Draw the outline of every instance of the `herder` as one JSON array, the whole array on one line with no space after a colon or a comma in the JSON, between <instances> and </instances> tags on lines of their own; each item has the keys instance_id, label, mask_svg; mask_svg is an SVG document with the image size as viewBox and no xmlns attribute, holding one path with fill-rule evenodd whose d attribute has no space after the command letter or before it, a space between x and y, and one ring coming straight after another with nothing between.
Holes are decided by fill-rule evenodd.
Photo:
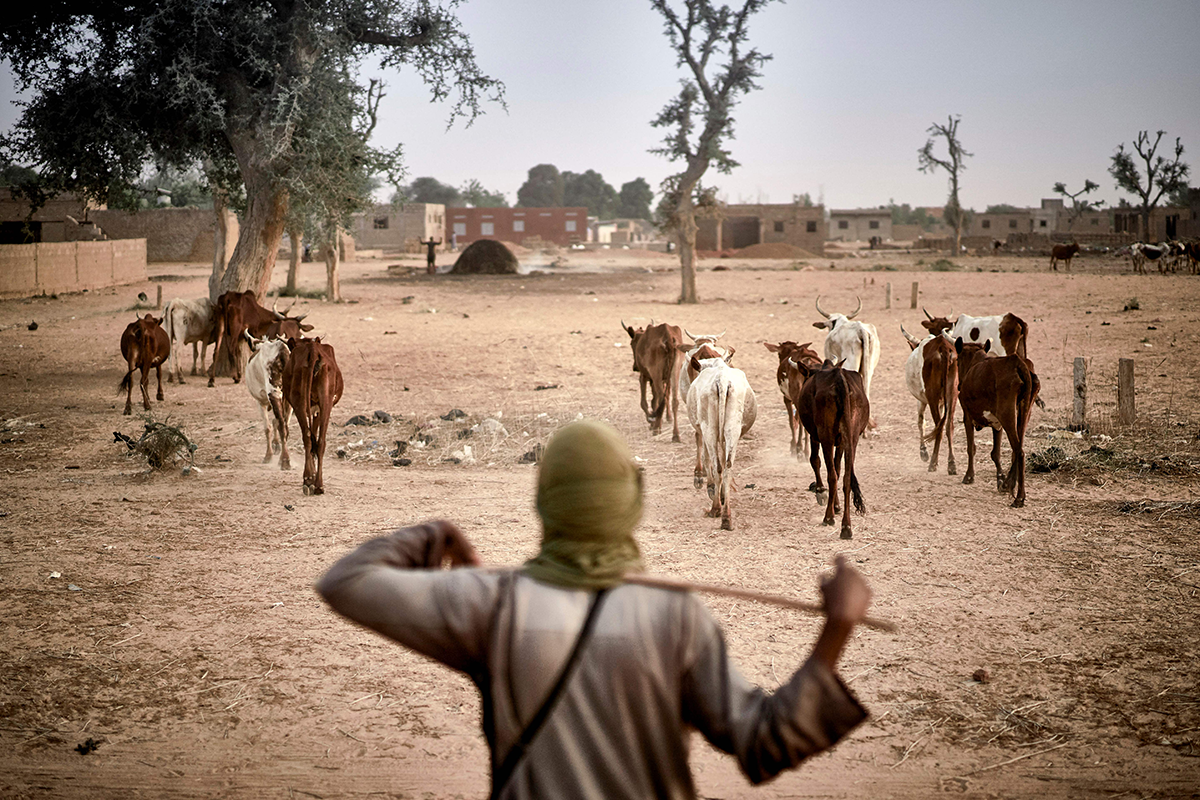
<instances>
[{"instance_id":1,"label":"herder","mask_svg":"<svg viewBox=\"0 0 1200 800\"><path fill-rule=\"evenodd\" d=\"M559 429L546 448L538 477L537 508L544 524L541 552L518 570L439 569L447 559L455 568L480 565L473 547L454 524L436 520L369 541L334 564L316 589L338 613L470 676L483 696L483 729L492 754L492 798L695 798L688 762L688 731L695 727L716 747L735 756L748 779L758 784L832 746L867 715L833 671L852 628L865 617L871 593L862 576L839 557L834 574L821 583L827 618L809 658L773 695L749 684L728 659L721 630L704 605L693 594L622 583L626 571L641 571L640 553L632 534L642 512L641 476L622 437L607 425L584 420Z\"/></svg>"}]
</instances>

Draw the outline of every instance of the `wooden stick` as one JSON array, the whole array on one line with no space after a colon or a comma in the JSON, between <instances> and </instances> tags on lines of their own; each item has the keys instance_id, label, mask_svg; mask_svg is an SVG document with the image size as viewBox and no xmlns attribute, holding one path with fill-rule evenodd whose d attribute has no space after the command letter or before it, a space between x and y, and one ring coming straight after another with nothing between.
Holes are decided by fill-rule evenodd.
<instances>
[{"instance_id":1,"label":"wooden stick","mask_svg":"<svg viewBox=\"0 0 1200 800\"><path fill-rule=\"evenodd\" d=\"M680 591L694 591L751 600L815 614L825 615L823 606L756 591L724 586L698 583L640 573L627 573L622 579L627 583ZM867 617L862 620L862 624L874 629L889 632L896 632L896 626L888 621Z\"/></svg>"}]
</instances>

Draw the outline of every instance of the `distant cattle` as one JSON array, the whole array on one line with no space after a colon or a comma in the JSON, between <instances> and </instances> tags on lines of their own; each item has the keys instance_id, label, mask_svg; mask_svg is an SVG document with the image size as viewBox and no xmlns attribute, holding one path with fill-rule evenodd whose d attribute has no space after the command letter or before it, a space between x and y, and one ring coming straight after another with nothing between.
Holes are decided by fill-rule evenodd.
<instances>
[{"instance_id":1,"label":"distant cattle","mask_svg":"<svg viewBox=\"0 0 1200 800\"><path fill-rule=\"evenodd\" d=\"M287 341L281 338L257 340L247 334L252 353L246 368L246 385L250 394L257 402L262 418L266 444L264 463L271 461L273 450L280 453L279 464L281 470L291 469L287 446L288 424L290 406L283 394L283 374L290 356Z\"/></svg>"},{"instance_id":2,"label":"distant cattle","mask_svg":"<svg viewBox=\"0 0 1200 800\"><path fill-rule=\"evenodd\" d=\"M213 387L217 359L221 356L223 343L227 346L227 355L232 361L232 375L234 383L240 382L245 358L241 347L245 343L244 334L248 333L256 338L281 335L297 338L305 328L299 324L303 317L291 318L273 308L269 311L259 304L255 293L251 289L243 292L226 292L218 298L214 312L215 343L213 363L210 367L208 386ZM300 327L285 328L278 324L290 320ZM311 324L305 329L312 330Z\"/></svg>"},{"instance_id":3,"label":"distant cattle","mask_svg":"<svg viewBox=\"0 0 1200 800\"><path fill-rule=\"evenodd\" d=\"M305 494L323 494L323 461L330 413L343 394L343 379L337 364L333 347L315 339L290 339L288 343L291 353L283 373L283 397L294 411L301 431L305 462L303 484Z\"/></svg>"},{"instance_id":4,"label":"distant cattle","mask_svg":"<svg viewBox=\"0 0 1200 800\"><path fill-rule=\"evenodd\" d=\"M633 371L639 374L641 398L641 407L653 435L661 433L663 414L669 415L673 421L672 442L679 442L678 419L678 398L677 391L681 361L679 346L683 344L682 330L677 326L665 324L652 324L645 329L628 327L622 321L621 326L630 336L633 355ZM652 405L648 406L646 395L647 384L651 389Z\"/></svg>"},{"instance_id":5,"label":"distant cattle","mask_svg":"<svg viewBox=\"0 0 1200 800\"><path fill-rule=\"evenodd\" d=\"M702 457L703 469L712 506L705 516L722 517L721 529L733 530L731 495L733 490L732 471L740 438L750 429L756 418L756 399L743 371L729 366L723 358L697 359L694 355L689 364L697 373L689 389L687 404L696 437L698 456Z\"/></svg>"},{"instance_id":6,"label":"distant cattle","mask_svg":"<svg viewBox=\"0 0 1200 800\"><path fill-rule=\"evenodd\" d=\"M1025 468L1024 437L1037 391L1037 383L1026 359L1016 354L1003 357L988 354L990 342L982 345L964 343L960 337L954 344L959 358L959 401L964 413L964 424L967 442L968 468L963 480L964 484L974 483L975 432L986 427L993 428L993 444L991 457L996 467L997 491L1015 493L1013 507L1023 507L1025 500ZM1012 462L1006 475L1001 467L1000 456L1001 429L1006 434L1013 452Z\"/></svg>"},{"instance_id":7,"label":"distant cattle","mask_svg":"<svg viewBox=\"0 0 1200 800\"><path fill-rule=\"evenodd\" d=\"M851 499L858 513L865 513L866 508L855 470L856 447L868 424L870 407L861 375L828 360L813 371L793 361L795 367L807 375L799 394L799 418L812 439L810 461L815 479L810 488L820 496L825 490L820 473L820 459L824 458L828 482L828 496L823 524L833 525L840 506L842 513L841 539L852 539L850 516ZM842 477L843 501L838 503L838 472L844 462L844 471Z\"/></svg>"},{"instance_id":8,"label":"distant cattle","mask_svg":"<svg viewBox=\"0 0 1200 800\"><path fill-rule=\"evenodd\" d=\"M161 375L162 365L170 354L170 342L160 320L147 313L144 317L129 323L123 332L120 341L120 351L127 365L127 371L119 386L119 391L126 391L127 397L123 415L131 415L132 374L136 368L141 370L140 384L144 410L151 410L148 391L149 369L154 367L157 378L157 400L164 400Z\"/></svg>"},{"instance_id":9,"label":"distant cattle","mask_svg":"<svg viewBox=\"0 0 1200 800\"><path fill-rule=\"evenodd\" d=\"M1158 263L1160 273L1164 272L1164 260L1167 255L1167 248L1161 245L1154 245L1141 242L1135 242L1129 246L1129 255L1135 273L1145 274L1145 261L1153 261Z\"/></svg>"},{"instance_id":10,"label":"distant cattle","mask_svg":"<svg viewBox=\"0 0 1200 800\"><path fill-rule=\"evenodd\" d=\"M777 343L763 342L767 350L777 354L779 362L776 374L776 381L782 395L789 423L791 436L790 450L798 459L803 450L802 439L807 438L807 434L799 421L796 403L803 380L803 376L796 368L789 365L789 360L805 364L814 369L822 363L821 357L809 347L811 342L799 344L789 340Z\"/></svg>"},{"instance_id":11,"label":"distant cattle","mask_svg":"<svg viewBox=\"0 0 1200 800\"><path fill-rule=\"evenodd\" d=\"M873 324L853 321L861 310L862 304L860 298L855 312L847 316L839 313L829 314L822 310L817 295L815 308L827 321L813 323L814 327L828 329L824 347L825 359L859 373L862 377L864 390L869 401L873 373L877 366L880 356L880 343L878 333ZM868 420L869 427L875 427L874 420Z\"/></svg>"},{"instance_id":12,"label":"distant cattle","mask_svg":"<svg viewBox=\"0 0 1200 800\"><path fill-rule=\"evenodd\" d=\"M941 442L944 436L946 442L948 475L956 475L956 467L952 445L953 418L957 395L958 367L956 349L939 331L919 341L900 327L912 350L905 366L906 383L910 391L920 404L917 417L920 456L923 461L930 460L928 471L936 472ZM928 405L935 429L928 438L924 432L924 412ZM931 461L926 445L930 437L934 440L934 446Z\"/></svg>"},{"instance_id":13,"label":"distant cattle","mask_svg":"<svg viewBox=\"0 0 1200 800\"><path fill-rule=\"evenodd\" d=\"M1057 262L1061 260L1065 263L1067 271L1070 271L1071 263L1074 256L1080 252L1080 244L1073 242L1071 244L1063 245L1054 245L1051 249L1051 254L1050 267L1057 272Z\"/></svg>"},{"instance_id":14,"label":"distant cattle","mask_svg":"<svg viewBox=\"0 0 1200 800\"><path fill-rule=\"evenodd\" d=\"M178 298L169 301L163 308L163 327L171 344L168 365L168 383L177 380L180 385L184 384L181 362L186 344L192 344L193 362L190 374L194 376L199 374L197 367L197 344L200 344L199 367L203 371L208 346L214 335L214 303L206 297L193 300Z\"/></svg>"}]
</instances>

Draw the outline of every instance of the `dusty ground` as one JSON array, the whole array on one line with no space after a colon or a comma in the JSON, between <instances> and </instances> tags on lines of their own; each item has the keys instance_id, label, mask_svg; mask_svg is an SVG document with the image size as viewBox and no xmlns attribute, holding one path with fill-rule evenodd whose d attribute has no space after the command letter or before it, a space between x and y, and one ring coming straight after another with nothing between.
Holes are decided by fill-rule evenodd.
<instances>
[{"instance_id":1,"label":"dusty ground","mask_svg":"<svg viewBox=\"0 0 1200 800\"><path fill-rule=\"evenodd\" d=\"M930 272L915 254L804 263L705 261L699 279L701 306L677 306L678 276L668 258L604 253L570 257L552 274L471 279L407 274L418 259L355 262L345 269L346 305L299 302L337 350L347 389L334 417L324 497L302 497L299 474L265 464L256 408L241 385L168 384L153 417L182 426L197 444L198 474L152 473L112 442L112 431L139 434L140 418L120 416L118 339L138 292L162 281L167 297L204 294L202 265L153 265L151 283L88 294L0 303L0 531L5 591L0 599L0 795L7 797L483 797L488 773L477 698L468 681L336 619L310 590L316 576L347 549L380 530L436 516L459 521L489 563L514 565L534 551L539 532L530 497L535 468L518 460L557 426L581 413L617 424L648 468L648 509L639 533L651 571L813 599L818 575L838 552L848 552L876 589L875 613L900 625L896 635L862 631L845 654L842 671L874 717L833 752L759 790L749 788L731 759L697 742L692 764L705 797L926 797L939 792L976 797L1195 797L1200 789L1199 518L1180 505L1140 514L1128 501L1196 502L1200 482L1200 277L1131 275L1113 260L1077 259L1075 274L1048 274L1043 259L961 259L963 272ZM897 325L916 331L920 314L907 306L914 279L931 312L1018 313L1027 320L1047 408L1033 416L1031 449L1088 453L1053 472L1029 475L1027 507L1014 510L994 491L986 454L975 486L927 468L918 458L913 401L902 381L907 348ZM868 507L849 543L821 524L808 466L788 456L785 416L763 340L822 341L811 301L820 292L825 308L851 309L858 293L884 344L872 405L881 428L860 447L859 469ZM737 464L736 532L720 532L691 485L691 447L647 434L621 319L639 325L653 316L703 333L723 330L759 395L760 415ZM751 680L772 687L803 659L819 622L749 603L711 599L736 657ZM1069 416L1073 357L1089 357L1093 439L1050 439ZM1114 424L1117 358L1136 358L1139 424L1130 430ZM380 409L396 416L392 424L342 428L349 416ZM506 431L458 436L486 418L498 417ZM397 439L408 443L409 467L391 466ZM896 307L883 309L883 282L896 286ZM961 474L966 454L960 425L955 444ZM316 289L324 280L314 264L303 280Z\"/></svg>"}]
</instances>

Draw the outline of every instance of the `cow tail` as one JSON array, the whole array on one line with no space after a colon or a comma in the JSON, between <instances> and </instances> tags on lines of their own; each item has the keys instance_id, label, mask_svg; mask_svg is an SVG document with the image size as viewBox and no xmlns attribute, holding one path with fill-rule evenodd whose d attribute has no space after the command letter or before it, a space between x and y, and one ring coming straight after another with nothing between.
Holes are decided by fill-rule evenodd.
<instances>
[{"instance_id":1,"label":"cow tail","mask_svg":"<svg viewBox=\"0 0 1200 800\"><path fill-rule=\"evenodd\" d=\"M1026 372L1021 374L1021 387L1017 401L1017 431L1021 439L1024 440L1024 434L1032 408L1033 402L1032 398L1034 386L1034 379L1032 371L1026 365Z\"/></svg>"},{"instance_id":2,"label":"cow tail","mask_svg":"<svg viewBox=\"0 0 1200 800\"><path fill-rule=\"evenodd\" d=\"M850 485L853 505L858 513L865 513L866 508L856 474L851 470L846 451L857 447L857 443L851 430L848 410L849 402L849 391L846 381L844 371L838 369L837 374L838 379L836 389L834 394L837 411L837 417L840 421L840 428L841 446L843 450L843 462L846 466L847 478ZM864 348L864 359L867 352ZM867 337L864 336L864 345Z\"/></svg>"},{"instance_id":3,"label":"cow tail","mask_svg":"<svg viewBox=\"0 0 1200 800\"><path fill-rule=\"evenodd\" d=\"M121 381L117 390L118 394L131 389L132 375L133 370L129 370L125 375Z\"/></svg>"},{"instance_id":4,"label":"cow tail","mask_svg":"<svg viewBox=\"0 0 1200 800\"><path fill-rule=\"evenodd\" d=\"M313 424L312 384L315 374L321 365L320 353L314 349L309 350L311 361L301 370L300 381L300 396L307 409L307 417L305 421L310 433L308 441L304 443L309 452L315 452L317 437Z\"/></svg>"}]
</instances>

